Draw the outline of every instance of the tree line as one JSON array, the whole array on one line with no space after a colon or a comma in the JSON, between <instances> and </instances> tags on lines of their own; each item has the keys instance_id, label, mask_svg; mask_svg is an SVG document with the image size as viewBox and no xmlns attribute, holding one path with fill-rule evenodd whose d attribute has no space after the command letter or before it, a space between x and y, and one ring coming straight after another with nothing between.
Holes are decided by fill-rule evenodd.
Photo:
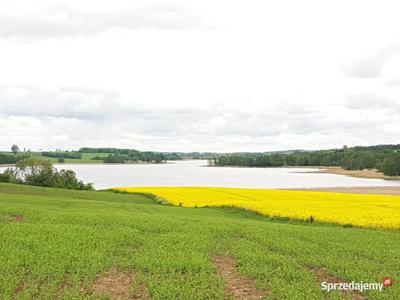
<instances>
[{"instance_id":1,"label":"tree line","mask_svg":"<svg viewBox=\"0 0 400 300\"><path fill-rule=\"evenodd\" d=\"M139 162L154 163L163 163L169 160L177 160L181 159L179 156L171 154L167 154L155 152L143 152L135 150L132 150L125 154L118 153L110 154L102 161L105 163L135 163Z\"/></svg>"},{"instance_id":2,"label":"tree line","mask_svg":"<svg viewBox=\"0 0 400 300\"><path fill-rule=\"evenodd\" d=\"M81 159L82 157L82 153L77 152L61 151L44 151L46 152L42 152L42 155L47 157L65 159Z\"/></svg>"},{"instance_id":3,"label":"tree line","mask_svg":"<svg viewBox=\"0 0 400 300\"><path fill-rule=\"evenodd\" d=\"M161 152L145 151L141 151L133 149L105 148L85 148L80 148L78 152L85 153L108 153L109 155L104 158L98 156L91 158L94 160L100 160L102 159L104 163L134 163L138 162L157 163L162 163L168 160L179 160L183 158L177 153L173 152Z\"/></svg>"},{"instance_id":4,"label":"tree line","mask_svg":"<svg viewBox=\"0 0 400 300\"><path fill-rule=\"evenodd\" d=\"M20 160L29 158L31 156L31 152L30 150L26 150L20 151L19 146L14 144L11 148L11 153L0 153L0 165L14 164L18 162Z\"/></svg>"},{"instance_id":5,"label":"tree line","mask_svg":"<svg viewBox=\"0 0 400 300\"><path fill-rule=\"evenodd\" d=\"M115 162L120 163L132 161L135 162L139 161L150 162L157 162L169 160L197 159L210 159L214 157L216 153L208 152L165 152L145 151L141 151L133 149L109 148L96 148L84 147L79 149L79 153L108 153L109 157L104 161L107 163L111 163ZM105 158L97 156L92 158L94 160L101 160Z\"/></svg>"},{"instance_id":6,"label":"tree line","mask_svg":"<svg viewBox=\"0 0 400 300\"><path fill-rule=\"evenodd\" d=\"M216 155L209 163L216 166L234 166L257 167L273 167L296 166L334 166L341 167L347 170L352 170L375 169L389 176L400 176L400 144L398 145L381 145L366 147L351 147L353 148L344 147L340 149L336 149L315 151L295 151L291 153L284 154L280 153L239 153L241 154Z\"/></svg>"},{"instance_id":7,"label":"tree line","mask_svg":"<svg viewBox=\"0 0 400 300\"><path fill-rule=\"evenodd\" d=\"M394 145L359 146L349 148L345 146L341 149L337 149L314 151L304 151L300 150L292 151L284 151L269 153L235 153L227 154L194 152L190 153L178 152L164 152L142 151L131 149L107 148L82 148L78 151L64 152L59 151L49 152L43 152L42 155L49 157L55 157L59 159L59 162L63 162L64 158L73 158L77 159L81 158L83 153L105 153L109 155L105 157L99 156L91 158L95 160L101 160L105 163L132 163L139 162L162 163L168 160L195 159L209 159L209 164L217 166L273 167L294 166L337 166L349 170L375 169L389 176L400 176L400 144ZM29 150L21 152L17 145L12 145L12 154L6 153L0 153L0 164L16 164L18 161L29 158L31 154Z\"/></svg>"}]
</instances>

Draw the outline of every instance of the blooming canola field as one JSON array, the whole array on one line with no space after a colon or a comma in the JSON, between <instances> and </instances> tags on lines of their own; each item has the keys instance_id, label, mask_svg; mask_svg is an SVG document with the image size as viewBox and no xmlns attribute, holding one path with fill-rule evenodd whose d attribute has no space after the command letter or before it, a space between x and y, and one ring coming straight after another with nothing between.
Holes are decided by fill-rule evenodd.
<instances>
[{"instance_id":1,"label":"blooming canola field","mask_svg":"<svg viewBox=\"0 0 400 300\"><path fill-rule=\"evenodd\" d=\"M155 195L175 205L187 207L197 207L214 206L218 207L231 206L253 211L270 217L287 218L302 220L310 220L341 224L349 224L357 226L396 229L400 228L400 196L354 194L323 192L262 189L205 187L119 187L113 189L133 193L147 193Z\"/></svg>"}]
</instances>

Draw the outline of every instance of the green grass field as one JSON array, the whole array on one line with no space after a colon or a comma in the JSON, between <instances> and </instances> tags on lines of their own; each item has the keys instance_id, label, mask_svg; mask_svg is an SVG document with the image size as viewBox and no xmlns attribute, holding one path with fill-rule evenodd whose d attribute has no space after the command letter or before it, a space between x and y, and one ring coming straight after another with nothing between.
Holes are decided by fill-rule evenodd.
<instances>
[{"instance_id":1,"label":"green grass field","mask_svg":"<svg viewBox=\"0 0 400 300\"><path fill-rule=\"evenodd\" d=\"M106 153L82 153L82 158L80 159L65 159L64 163L69 164L77 163L78 164L101 164L104 162L101 160L94 160L91 158L98 157L106 157L110 154ZM42 152L32 152L33 157L47 160L51 161L53 163L58 163L58 162L57 158L54 158L42 155ZM11 152L0 152L1 153L11 154Z\"/></svg>"},{"instance_id":2,"label":"green grass field","mask_svg":"<svg viewBox=\"0 0 400 300\"><path fill-rule=\"evenodd\" d=\"M369 299L400 299L400 232L374 229L345 228L340 226L273 220L236 209L208 208L187 208L162 205L143 195L120 194L109 192L88 192L5 184L0 184L0 299L101 299L106 296L95 293L94 284L97 277L113 269L135 275L135 282L131 288L132 297L142 287L147 291L141 296L153 299L222 299L230 297L226 294L227 281L217 271L212 258L219 257L229 257L235 259L238 273L253 279L256 287L267 294L269 299L333 299L352 298L351 294L336 292L327 293L320 290L320 280L313 270L319 270L345 281L382 282L385 276L390 276L394 283L382 292L365 292Z\"/></svg>"},{"instance_id":3,"label":"green grass field","mask_svg":"<svg viewBox=\"0 0 400 300\"><path fill-rule=\"evenodd\" d=\"M93 160L92 158L97 156L100 157L104 157L104 158L108 156L108 154L104 153L82 153L82 158L80 159L65 159L65 163L68 164L74 163L87 164L96 164L103 163L103 161L99 160ZM57 158L53 158L45 156L43 156L40 152L36 152L32 154L34 157L38 157L42 159L46 159L49 160L54 163L57 163Z\"/></svg>"}]
</instances>

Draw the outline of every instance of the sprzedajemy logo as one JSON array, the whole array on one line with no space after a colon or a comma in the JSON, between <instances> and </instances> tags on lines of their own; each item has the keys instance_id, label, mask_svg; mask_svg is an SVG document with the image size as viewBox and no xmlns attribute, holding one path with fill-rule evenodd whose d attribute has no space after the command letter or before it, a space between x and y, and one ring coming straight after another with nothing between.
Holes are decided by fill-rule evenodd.
<instances>
[{"instance_id":1,"label":"sprzedajemy logo","mask_svg":"<svg viewBox=\"0 0 400 300\"><path fill-rule=\"evenodd\" d=\"M325 281L321 283L321 288L323 291L330 292L335 290L344 291L354 291L361 292L373 290L377 290L381 292L382 292L384 287L389 287L392 285L392 281L390 277L385 277L383 281L383 283L371 283L360 281L362 282L354 282L354 281L346 283L347 282L337 283L333 283L325 282Z\"/></svg>"}]
</instances>

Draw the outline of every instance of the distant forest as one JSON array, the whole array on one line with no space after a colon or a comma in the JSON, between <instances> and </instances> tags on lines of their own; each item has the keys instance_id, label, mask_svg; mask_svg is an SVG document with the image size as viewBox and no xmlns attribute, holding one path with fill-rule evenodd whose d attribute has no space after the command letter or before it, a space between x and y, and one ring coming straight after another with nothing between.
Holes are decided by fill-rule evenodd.
<instances>
[{"instance_id":1,"label":"distant forest","mask_svg":"<svg viewBox=\"0 0 400 300\"><path fill-rule=\"evenodd\" d=\"M363 147L359 146L349 148L345 146L341 149L337 149L314 151L294 151L291 153L281 154L283 153L244 153L224 155L217 155L214 159L210 160L210 164L217 166L234 166L257 167L272 167L295 166L337 166L349 170L376 169L389 176L400 176L400 144L395 145L380 145Z\"/></svg>"},{"instance_id":2,"label":"distant forest","mask_svg":"<svg viewBox=\"0 0 400 300\"><path fill-rule=\"evenodd\" d=\"M83 158L83 155L90 155L90 160L97 160L106 163L163 163L170 160L195 159L208 159L210 165L219 166L269 167L300 166L337 166L349 170L376 169L389 176L400 176L400 144L395 145L381 145L361 147L344 147L340 149L323 150L315 151L305 151L301 150L258 153L221 153L199 152L183 153L185 152L165 152L143 151L132 149L106 148L82 148L77 151L51 151L41 152L41 155L45 157L57 158L59 162L64 162L64 159L70 159L79 160ZM18 146L13 145L11 153L0 153L0 164L13 164L32 155L31 151L19 151Z\"/></svg>"},{"instance_id":3,"label":"distant forest","mask_svg":"<svg viewBox=\"0 0 400 300\"><path fill-rule=\"evenodd\" d=\"M79 151L81 153L108 153L109 155L102 159L104 163L134 163L138 162L157 163L162 163L168 160L177 160L182 159L181 156L176 153L161 152L145 151L141 151L133 149L104 148L80 148ZM100 159L100 157L94 157L94 159Z\"/></svg>"},{"instance_id":4,"label":"distant forest","mask_svg":"<svg viewBox=\"0 0 400 300\"><path fill-rule=\"evenodd\" d=\"M138 163L142 162L149 163L162 163L173 160L194 159L211 159L217 154L213 153L207 153L193 152L189 153L179 152L165 152L145 151L141 151L133 149L107 148L91 148L87 147L81 148L77 151L61 151L63 150L37 152L25 151L21 151L17 145L13 145L11 151L12 152L0 152L0 164L14 164L23 159L33 156L55 158L59 163L63 163L67 159L77 162L80 160L87 161L87 159L104 162L105 163Z\"/></svg>"},{"instance_id":5,"label":"distant forest","mask_svg":"<svg viewBox=\"0 0 400 300\"><path fill-rule=\"evenodd\" d=\"M78 152L73 152L55 151L49 152L45 151L47 152L42 152L42 155L45 156L54 158L69 159L80 159L82 158L82 154Z\"/></svg>"},{"instance_id":6,"label":"distant forest","mask_svg":"<svg viewBox=\"0 0 400 300\"><path fill-rule=\"evenodd\" d=\"M118 163L141 162L146 162L161 163L170 160L195 159L208 159L212 158L216 155L212 153L206 153L194 152L190 153L176 152L164 152L142 151L131 149L107 148L80 148L79 151L81 153L110 153L104 160L105 163Z\"/></svg>"}]
</instances>

